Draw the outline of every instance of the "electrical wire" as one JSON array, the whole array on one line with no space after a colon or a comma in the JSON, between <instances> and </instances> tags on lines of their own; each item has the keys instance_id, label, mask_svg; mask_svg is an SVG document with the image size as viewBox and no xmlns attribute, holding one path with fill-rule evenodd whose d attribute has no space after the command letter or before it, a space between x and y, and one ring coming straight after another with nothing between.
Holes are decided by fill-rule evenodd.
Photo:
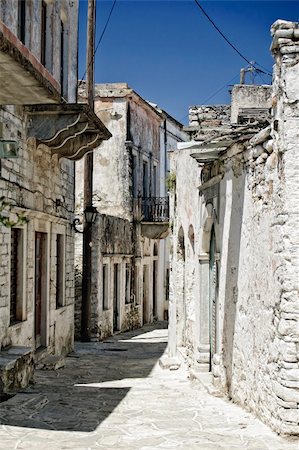
<instances>
[{"instance_id":1,"label":"electrical wire","mask_svg":"<svg viewBox=\"0 0 299 450\"><path fill-rule=\"evenodd\" d=\"M201 11L204 15L218 32L223 38L235 51L238 55L250 65L255 68L257 72L260 72L272 77L272 76L268 71L266 72L262 71L264 70L259 69L248 60L237 48L224 34L210 17L203 8L200 4L198 0L194 0L196 4ZM262 68L262 66L256 63L258 65Z\"/></svg>"},{"instance_id":2,"label":"electrical wire","mask_svg":"<svg viewBox=\"0 0 299 450\"><path fill-rule=\"evenodd\" d=\"M220 92L225 88L237 78L239 77L239 73L238 75L234 76L232 79L227 82L213 94L207 98L202 102L202 105L205 105L206 103L207 102L213 98Z\"/></svg>"},{"instance_id":3,"label":"electrical wire","mask_svg":"<svg viewBox=\"0 0 299 450\"><path fill-rule=\"evenodd\" d=\"M227 81L224 85L211 95L202 102L201 101L200 105L204 105L210 100L214 97L220 92L237 78L239 77L239 74L238 74L231 79L232 80ZM181 121L186 118L189 114L189 111L185 116L180 119L179 121Z\"/></svg>"},{"instance_id":4,"label":"electrical wire","mask_svg":"<svg viewBox=\"0 0 299 450\"><path fill-rule=\"evenodd\" d=\"M91 64L94 62L95 55L100 45L105 33L109 23L111 17L117 0L114 0L108 16L104 27L100 37L94 51L90 65ZM78 86L79 88L83 82L85 75L86 77L87 70L88 69L86 69L82 78Z\"/></svg>"}]
</instances>

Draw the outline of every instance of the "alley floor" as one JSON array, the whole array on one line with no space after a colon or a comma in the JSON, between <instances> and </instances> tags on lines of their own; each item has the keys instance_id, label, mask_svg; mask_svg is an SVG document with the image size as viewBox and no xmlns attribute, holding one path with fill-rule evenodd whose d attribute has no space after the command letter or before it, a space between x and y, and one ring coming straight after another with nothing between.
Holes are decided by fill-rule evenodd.
<instances>
[{"instance_id":1,"label":"alley floor","mask_svg":"<svg viewBox=\"0 0 299 450\"><path fill-rule=\"evenodd\" d=\"M298 449L298 441L279 437L252 415L227 400L209 395L198 381L189 381L187 369L183 367L176 371L163 370L158 362L166 347L167 331L164 323L148 326L140 330L120 334L101 343L81 343L76 345L75 352L67 358L65 367L54 371L36 371L35 384L0 405L0 449L21 449L40 450L81 449L150 450L182 449L186 450L215 449L289 450Z\"/></svg>"}]
</instances>

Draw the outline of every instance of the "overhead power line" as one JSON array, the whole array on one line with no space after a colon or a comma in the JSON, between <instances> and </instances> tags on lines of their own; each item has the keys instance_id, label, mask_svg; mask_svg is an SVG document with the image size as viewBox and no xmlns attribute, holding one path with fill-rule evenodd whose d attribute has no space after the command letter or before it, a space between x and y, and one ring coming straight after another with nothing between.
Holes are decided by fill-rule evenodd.
<instances>
[{"instance_id":1,"label":"overhead power line","mask_svg":"<svg viewBox=\"0 0 299 450\"><path fill-rule=\"evenodd\" d=\"M202 104L204 105L210 100L213 98L220 92L225 88L237 78L239 77L239 74L235 76L232 79L227 82L220 88L215 92L203 101Z\"/></svg>"},{"instance_id":2,"label":"overhead power line","mask_svg":"<svg viewBox=\"0 0 299 450\"><path fill-rule=\"evenodd\" d=\"M200 4L198 0L194 0L196 4L201 11L204 15L218 32L223 38L235 51L238 55L250 65L252 65L248 58L245 57L237 48L224 34L210 17L203 8ZM269 71L266 72L261 69L259 69L255 66L252 66L257 70L255 71L260 72L272 77L271 73L269 73ZM260 64L256 63L258 66L262 67Z\"/></svg>"},{"instance_id":3,"label":"overhead power line","mask_svg":"<svg viewBox=\"0 0 299 450\"><path fill-rule=\"evenodd\" d=\"M228 81L220 88L207 98L202 102L201 101L200 105L205 106L209 100L210 100L214 97L225 88L231 84L235 79L239 77L239 74L238 74L232 78L232 79ZM180 121L181 121L187 117L188 117L189 113L189 111L185 116L180 119Z\"/></svg>"},{"instance_id":4,"label":"overhead power line","mask_svg":"<svg viewBox=\"0 0 299 450\"><path fill-rule=\"evenodd\" d=\"M104 27L100 37L95 48L95 50L92 59L92 64L94 61L95 55L101 43L107 28L111 17L117 0L114 0L108 16ZM82 77L78 87L80 87L87 72L87 68L84 73L83 77Z\"/></svg>"}]
</instances>

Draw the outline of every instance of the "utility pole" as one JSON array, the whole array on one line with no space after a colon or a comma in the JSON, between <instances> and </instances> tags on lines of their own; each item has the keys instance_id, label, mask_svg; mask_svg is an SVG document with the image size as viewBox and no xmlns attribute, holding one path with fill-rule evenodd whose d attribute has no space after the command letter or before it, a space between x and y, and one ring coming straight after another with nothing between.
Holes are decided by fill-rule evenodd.
<instances>
[{"instance_id":1,"label":"utility pole","mask_svg":"<svg viewBox=\"0 0 299 450\"><path fill-rule=\"evenodd\" d=\"M82 285L81 327L81 339L84 343L90 341L91 335L90 331L91 313L91 285L92 263L92 225L84 219L83 226L83 262ZM94 110L94 63L95 19L95 0L88 0L87 44L87 53L86 86L88 102L91 109ZM85 154L84 161L84 198L83 202L84 212L87 208L92 206L93 182L93 152Z\"/></svg>"}]
</instances>

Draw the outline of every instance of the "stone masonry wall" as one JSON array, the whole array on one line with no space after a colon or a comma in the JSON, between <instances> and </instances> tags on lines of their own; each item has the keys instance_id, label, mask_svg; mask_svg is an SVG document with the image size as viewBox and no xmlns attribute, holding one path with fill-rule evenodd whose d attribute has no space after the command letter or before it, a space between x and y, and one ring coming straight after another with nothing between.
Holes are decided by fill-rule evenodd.
<instances>
[{"instance_id":1,"label":"stone masonry wall","mask_svg":"<svg viewBox=\"0 0 299 450\"><path fill-rule=\"evenodd\" d=\"M10 229L0 225L0 346L15 345L26 345L34 348L34 338L33 334L34 326L34 242L36 230L46 232L48 237L48 261L49 267L48 290L48 317L47 340L52 352L66 353L71 350L73 343L73 304L74 300L73 251L73 233L70 227L70 223L73 216L74 200L73 190L74 176L74 164L64 159L58 161L57 157L52 157L47 147L37 148L34 140L27 141L23 115L18 107L1 107L0 114L0 125L2 125L2 136L7 139L14 139L18 142L19 150L19 156L15 159L2 159L0 171L0 197L4 197L11 205L11 211L10 216L12 220L16 219L14 212L18 212L27 217L28 223L23 226L26 252L24 254L25 278L24 290L24 321L9 327L9 317L10 299L9 295L10 270ZM56 233L65 234L65 303L63 307L56 311Z\"/></svg>"},{"instance_id":2,"label":"stone masonry wall","mask_svg":"<svg viewBox=\"0 0 299 450\"><path fill-rule=\"evenodd\" d=\"M273 43L272 48L276 61L272 96L273 114L271 124L251 139L243 152L225 160L226 173L220 188L220 203L222 207L220 218L222 233L218 238L221 255L219 291L219 336L222 361L219 368L219 358L214 358L213 371L216 383L220 381L232 399L254 412L277 432L285 434L298 434L299 372L298 346L299 340L298 277L299 257L298 208L298 176L299 116L298 112L299 92L299 67L298 24L279 21L272 26ZM231 217L226 224L225 217Z\"/></svg>"}]
</instances>

